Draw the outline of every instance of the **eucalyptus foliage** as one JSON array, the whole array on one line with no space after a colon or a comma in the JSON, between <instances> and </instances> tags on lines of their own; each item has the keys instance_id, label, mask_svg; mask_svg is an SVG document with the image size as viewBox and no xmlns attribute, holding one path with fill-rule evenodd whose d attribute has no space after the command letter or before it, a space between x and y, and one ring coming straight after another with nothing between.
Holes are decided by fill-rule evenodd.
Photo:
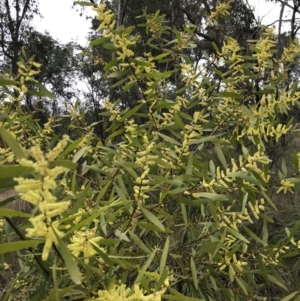
<instances>
[{"instance_id":1,"label":"eucalyptus foliage","mask_svg":"<svg viewBox=\"0 0 300 301\"><path fill-rule=\"evenodd\" d=\"M68 118L70 135L57 135L55 128L61 126L58 120L50 118L42 128L23 108L24 97L28 94L38 97L55 97L34 79L41 66L25 55L18 65L18 76L13 79L3 73L0 78L1 92L0 133L2 138L0 152L0 192L14 188L22 199L31 204L32 212L24 213L1 207L0 214L3 218L0 251L3 273L9 281L2 300L13 300L20 296L26 300L199 300L267 300L267 287L276 287L285 300L300 300L299 291L291 290L283 278L285 259L300 255L300 242L296 235L300 222L289 228L282 226L285 234L276 241L269 242L269 225L274 222L267 212L277 209L273 200L275 194L293 194L299 181L300 151L292 153L294 168L288 171L284 162L278 175L273 175L270 170L271 161L266 151L269 142L279 143L281 138L299 129L291 120L285 124L280 123L281 114L289 116L289 111L299 104L300 94L297 81L285 88L290 64L296 64L300 51L298 41L292 41L277 60L274 56L274 34L272 28L264 28L260 40L250 41L251 55L244 56L237 42L228 37L220 50L214 45L216 53L197 67L183 54L185 50L195 47L194 25L187 26L183 31L174 30L174 40L165 39L172 32L160 14L145 14L140 19L149 39L147 43L158 55L146 54L136 57L134 51L140 37L132 34L134 27L117 27L114 14L102 3L93 8L97 15L101 37L94 41L91 45L102 45L111 52L112 58L104 68L107 77L118 79L116 83L126 93L131 89L137 89L142 96L135 107L124 110L121 102L113 99L103 100L101 117L108 136L104 142L94 132L95 124L88 125L78 103L60 118ZM222 2L207 20L214 23L228 16L229 2ZM19 255L20 269L18 274L11 274L7 256L16 251ZM176 88L171 79L174 74L179 75L182 85ZM255 90L255 81L263 77L264 82L259 91ZM24 221L19 226L13 221L17 215ZM215 74L219 82L210 82ZM0 203L4 206L10 199ZM12 232L19 237L13 239Z\"/></svg>"}]
</instances>

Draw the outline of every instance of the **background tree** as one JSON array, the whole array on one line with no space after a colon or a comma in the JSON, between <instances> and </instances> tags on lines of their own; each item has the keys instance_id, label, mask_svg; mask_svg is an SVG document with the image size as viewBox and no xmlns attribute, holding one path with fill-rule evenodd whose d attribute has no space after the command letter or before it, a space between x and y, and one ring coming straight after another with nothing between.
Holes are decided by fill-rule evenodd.
<instances>
[{"instance_id":1,"label":"background tree","mask_svg":"<svg viewBox=\"0 0 300 301\"><path fill-rule=\"evenodd\" d=\"M3 0L0 4L0 56L3 60L5 57L8 61L13 73L16 76L18 72L18 68L17 63L19 59L21 50L24 45L24 39L27 33L32 30L31 22L34 16L39 14L38 7L38 0Z\"/></svg>"}]
</instances>

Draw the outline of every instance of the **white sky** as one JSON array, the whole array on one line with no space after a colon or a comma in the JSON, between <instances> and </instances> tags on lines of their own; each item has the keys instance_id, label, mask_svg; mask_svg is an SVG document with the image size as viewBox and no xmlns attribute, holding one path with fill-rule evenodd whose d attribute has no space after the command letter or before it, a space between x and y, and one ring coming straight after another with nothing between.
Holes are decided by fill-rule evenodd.
<instances>
[{"instance_id":1,"label":"white sky","mask_svg":"<svg viewBox=\"0 0 300 301\"><path fill-rule=\"evenodd\" d=\"M248 1L251 6L255 8L255 10L254 14L256 18L256 20L260 21L263 24L269 24L277 19L279 15L280 11L280 7L278 3L268 2L264 0L250 0Z\"/></svg>"},{"instance_id":2,"label":"white sky","mask_svg":"<svg viewBox=\"0 0 300 301\"><path fill-rule=\"evenodd\" d=\"M49 1L45 0L40 0L40 11L44 18L43 19L37 18L34 19L34 25L39 31L44 32L45 30L49 31L53 38L65 43L75 40L82 44L85 44L87 34L91 25L90 20L86 20L85 17L80 17L78 12L74 9L70 8L74 0L53 0ZM280 5L277 3L267 2L264 0L248 0L249 4L255 7L255 15L257 20L261 20L261 24L269 24L278 19L280 11ZM89 11L91 7L86 7L87 11Z\"/></svg>"},{"instance_id":3,"label":"white sky","mask_svg":"<svg viewBox=\"0 0 300 301\"><path fill-rule=\"evenodd\" d=\"M71 8L73 1L71 0L40 0L39 8L41 14L44 18L35 17L34 21L34 25L38 31L43 32L46 30L50 33L53 38L58 40L64 43L70 42L72 40L76 40L82 44L84 44L86 39L85 38L91 26L91 20L86 20L84 16L80 18L79 12L76 12L76 9ZM86 10L91 10L88 6ZM80 10L80 6L75 6L78 7Z\"/></svg>"}]
</instances>

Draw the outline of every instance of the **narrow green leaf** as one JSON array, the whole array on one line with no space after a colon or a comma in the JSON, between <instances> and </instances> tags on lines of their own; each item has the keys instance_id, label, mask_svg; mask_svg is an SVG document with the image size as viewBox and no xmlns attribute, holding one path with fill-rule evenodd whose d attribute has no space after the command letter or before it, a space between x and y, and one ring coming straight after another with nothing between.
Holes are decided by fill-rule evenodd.
<instances>
[{"instance_id":1,"label":"narrow green leaf","mask_svg":"<svg viewBox=\"0 0 300 301\"><path fill-rule=\"evenodd\" d=\"M227 228L227 230L230 234L234 236L238 239L246 243L250 243L248 239L245 238L242 234L235 230L231 228Z\"/></svg>"},{"instance_id":2,"label":"narrow green leaf","mask_svg":"<svg viewBox=\"0 0 300 301\"><path fill-rule=\"evenodd\" d=\"M262 240L247 227L243 224L241 224L243 228L248 234L249 236L264 246L266 246L265 242Z\"/></svg>"},{"instance_id":3,"label":"narrow green leaf","mask_svg":"<svg viewBox=\"0 0 300 301\"><path fill-rule=\"evenodd\" d=\"M185 125L180 117L177 113L174 113L174 119L175 123L179 128L184 130L185 129Z\"/></svg>"},{"instance_id":4,"label":"narrow green leaf","mask_svg":"<svg viewBox=\"0 0 300 301\"><path fill-rule=\"evenodd\" d=\"M192 152L189 156L187 165L186 170L186 174L188 174L192 175L193 163L193 155Z\"/></svg>"},{"instance_id":5,"label":"narrow green leaf","mask_svg":"<svg viewBox=\"0 0 300 301\"><path fill-rule=\"evenodd\" d=\"M72 162L74 163L78 162L79 159L83 156L87 149L87 146L82 147L80 150L79 149L73 157Z\"/></svg>"},{"instance_id":6,"label":"narrow green leaf","mask_svg":"<svg viewBox=\"0 0 300 301\"><path fill-rule=\"evenodd\" d=\"M74 4L77 4L81 6L93 6L95 5L91 2L85 1L75 1Z\"/></svg>"},{"instance_id":7,"label":"narrow green leaf","mask_svg":"<svg viewBox=\"0 0 300 301\"><path fill-rule=\"evenodd\" d=\"M130 239L127 237L126 232L121 232L121 231L117 229L116 231L115 229L115 235L121 240L123 240L127 242L130 242Z\"/></svg>"},{"instance_id":8,"label":"narrow green leaf","mask_svg":"<svg viewBox=\"0 0 300 301\"><path fill-rule=\"evenodd\" d=\"M133 232L129 230L129 234L131 238L141 250L143 250L145 253L150 254L151 254L151 252L148 248L137 235Z\"/></svg>"},{"instance_id":9,"label":"narrow green leaf","mask_svg":"<svg viewBox=\"0 0 300 301\"><path fill-rule=\"evenodd\" d=\"M31 218L31 215L26 213L13 210L4 208L0 208L0 217L18 217Z\"/></svg>"},{"instance_id":10,"label":"narrow green leaf","mask_svg":"<svg viewBox=\"0 0 300 301\"><path fill-rule=\"evenodd\" d=\"M161 137L166 141L172 144L177 145L179 145L177 146L181 145L179 142L168 136L158 132L157 134Z\"/></svg>"},{"instance_id":11,"label":"narrow green leaf","mask_svg":"<svg viewBox=\"0 0 300 301\"><path fill-rule=\"evenodd\" d=\"M34 248L38 245L42 243L43 243L43 241L33 240L27 240L23 241L20 241L7 243L1 244L0 253L1 254L13 252L18 250L22 250L30 248Z\"/></svg>"},{"instance_id":12,"label":"narrow green leaf","mask_svg":"<svg viewBox=\"0 0 300 301\"><path fill-rule=\"evenodd\" d=\"M72 280L75 284L80 285L81 283L81 275L79 269L72 256L72 255L68 249L65 245L65 244L59 236L58 236L53 227L52 228L58 242L60 252L64 260L64 261L69 273Z\"/></svg>"},{"instance_id":13,"label":"narrow green leaf","mask_svg":"<svg viewBox=\"0 0 300 301\"><path fill-rule=\"evenodd\" d=\"M234 277L239 286L242 290L244 294L248 296L248 292L246 288L246 285L243 280L236 276Z\"/></svg>"},{"instance_id":14,"label":"narrow green leaf","mask_svg":"<svg viewBox=\"0 0 300 301\"><path fill-rule=\"evenodd\" d=\"M270 282L271 282L279 286L285 290L288 291L287 287L286 286L283 281L280 281L282 280L277 278L279 277L275 277L269 274L267 276Z\"/></svg>"},{"instance_id":15,"label":"narrow green leaf","mask_svg":"<svg viewBox=\"0 0 300 301\"><path fill-rule=\"evenodd\" d=\"M137 59L133 59L132 62L137 65L142 66L151 67L152 65L152 64L146 61L139 60Z\"/></svg>"},{"instance_id":16,"label":"narrow green leaf","mask_svg":"<svg viewBox=\"0 0 300 301\"><path fill-rule=\"evenodd\" d=\"M106 37L102 37L102 38L95 39L90 42L90 46L94 46L101 45L105 43L110 39ZM107 65L106 65L104 69L104 71L108 70L110 68L105 69Z\"/></svg>"},{"instance_id":17,"label":"narrow green leaf","mask_svg":"<svg viewBox=\"0 0 300 301\"><path fill-rule=\"evenodd\" d=\"M213 47L217 54L218 52L219 54L219 49L216 43L214 42L211 43Z\"/></svg>"},{"instance_id":18,"label":"narrow green leaf","mask_svg":"<svg viewBox=\"0 0 300 301\"><path fill-rule=\"evenodd\" d=\"M242 106L242 112L252 121L256 119L256 118L253 114L251 110L247 107L246 106Z\"/></svg>"},{"instance_id":19,"label":"narrow green leaf","mask_svg":"<svg viewBox=\"0 0 300 301\"><path fill-rule=\"evenodd\" d=\"M212 177L215 178L216 174L216 170L215 165L212 159L211 161L210 159L209 163L209 167Z\"/></svg>"},{"instance_id":20,"label":"narrow green leaf","mask_svg":"<svg viewBox=\"0 0 300 301\"><path fill-rule=\"evenodd\" d=\"M118 71L110 73L107 77L110 78L117 78L122 77L128 73L128 70L126 69L122 71Z\"/></svg>"},{"instance_id":21,"label":"narrow green leaf","mask_svg":"<svg viewBox=\"0 0 300 301\"><path fill-rule=\"evenodd\" d=\"M298 291L296 291L288 295L281 300L282 301L289 301L293 299L294 297L300 293L299 289Z\"/></svg>"},{"instance_id":22,"label":"narrow green leaf","mask_svg":"<svg viewBox=\"0 0 300 301\"><path fill-rule=\"evenodd\" d=\"M214 96L216 97L225 98L223 97L227 98L242 99L244 98L243 94L241 94L233 92L217 92L219 93L215 93Z\"/></svg>"},{"instance_id":23,"label":"narrow green leaf","mask_svg":"<svg viewBox=\"0 0 300 301\"><path fill-rule=\"evenodd\" d=\"M262 187L260 191L264 197L268 202L276 211L278 210L276 206L271 199L267 194L263 188Z\"/></svg>"},{"instance_id":24,"label":"narrow green leaf","mask_svg":"<svg viewBox=\"0 0 300 301\"><path fill-rule=\"evenodd\" d=\"M14 153L18 158L22 157L24 154L24 152L21 146L18 142L6 129L2 127L1 129L0 127L0 133L2 137L7 144Z\"/></svg>"},{"instance_id":25,"label":"narrow green leaf","mask_svg":"<svg viewBox=\"0 0 300 301\"><path fill-rule=\"evenodd\" d=\"M167 269L165 269L158 279L156 284L155 289L156 290L158 291L163 285L164 284L166 279L168 278L169 274L169 270Z\"/></svg>"},{"instance_id":26,"label":"narrow green leaf","mask_svg":"<svg viewBox=\"0 0 300 301\"><path fill-rule=\"evenodd\" d=\"M228 197L224 195L221 195L216 193L204 192L200 192L198 193L194 193L193 196L195 198L203 198L215 201L224 201L228 199Z\"/></svg>"},{"instance_id":27,"label":"narrow green leaf","mask_svg":"<svg viewBox=\"0 0 300 301\"><path fill-rule=\"evenodd\" d=\"M155 225L151 223L143 222L137 222L136 225L142 228L150 230L153 232L171 233L174 233L171 230L167 229L162 230Z\"/></svg>"},{"instance_id":28,"label":"narrow green leaf","mask_svg":"<svg viewBox=\"0 0 300 301\"><path fill-rule=\"evenodd\" d=\"M6 79L1 78L0 81L0 86L5 86L18 85L18 82L12 80Z\"/></svg>"},{"instance_id":29,"label":"narrow green leaf","mask_svg":"<svg viewBox=\"0 0 300 301\"><path fill-rule=\"evenodd\" d=\"M195 265L193 258L194 257L191 257L190 264L191 271L194 285L195 285L196 290L198 290L198 282L197 273Z\"/></svg>"},{"instance_id":30,"label":"narrow green leaf","mask_svg":"<svg viewBox=\"0 0 300 301\"><path fill-rule=\"evenodd\" d=\"M120 121L123 121L128 119L133 116L136 112L140 110L140 109L143 105L144 104L140 104L131 109L126 112L120 119Z\"/></svg>"},{"instance_id":31,"label":"narrow green leaf","mask_svg":"<svg viewBox=\"0 0 300 301\"><path fill-rule=\"evenodd\" d=\"M57 292L57 297L61 298L65 296L71 291L72 291L73 288L74 290L75 285L73 285L62 289L59 289ZM53 287L53 289L49 295L45 298L40 301L47 301L60 300L58 299L55 300L55 290Z\"/></svg>"},{"instance_id":32,"label":"narrow green leaf","mask_svg":"<svg viewBox=\"0 0 300 301\"><path fill-rule=\"evenodd\" d=\"M164 53L163 53L154 57L153 56L153 60L159 60L166 57L167 56L168 56L172 53L170 52L166 52Z\"/></svg>"},{"instance_id":33,"label":"narrow green leaf","mask_svg":"<svg viewBox=\"0 0 300 301\"><path fill-rule=\"evenodd\" d=\"M220 161L222 165L226 170L227 168L227 163L223 152L221 148L221 145L218 143L216 143L215 146L215 148L218 158Z\"/></svg>"},{"instance_id":34,"label":"narrow green leaf","mask_svg":"<svg viewBox=\"0 0 300 301\"><path fill-rule=\"evenodd\" d=\"M9 119L9 117L6 113L2 112L0 112L0 122L1 122L5 121Z\"/></svg>"},{"instance_id":35,"label":"narrow green leaf","mask_svg":"<svg viewBox=\"0 0 300 301\"><path fill-rule=\"evenodd\" d=\"M37 82L35 82L35 85L39 87L40 93L42 93L42 97L43 96L47 97L51 99L55 99L56 98L54 94L53 94L45 87L39 83Z\"/></svg>"},{"instance_id":36,"label":"narrow green leaf","mask_svg":"<svg viewBox=\"0 0 300 301\"><path fill-rule=\"evenodd\" d=\"M286 178L287 172L287 168L285 160L282 158L282 160L281 169L285 178Z\"/></svg>"},{"instance_id":37,"label":"narrow green leaf","mask_svg":"<svg viewBox=\"0 0 300 301\"><path fill-rule=\"evenodd\" d=\"M265 220L263 220L263 224L262 237L263 242L264 240L265 245L269 244L268 243L268 228L267 221Z\"/></svg>"},{"instance_id":38,"label":"narrow green leaf","mask_svg":"<svg viewBox=\"0 0 300 301\"><path fill-rule=\"evenodd\" d=\"M115 83L111 85L112 88L120 86L125 82L127 81L127 78L122 78L124 79L121 79Z\"/></svg>"},{"instance_id":39,"label":"narrow green leaf","mask_svg":"<svg viewBox=\"0 0 300 301\"><path fill-rule=\"evenodd\" d=\"M31 167L22 166L12 165L2 165L0 168L1 172L0 173L0 179L5 179L17 177L22 175L29 174L35 170Z\"/></svg>"},{"instance_id":40,"label":"narrow green leaf","mask_svg":"<svg viewBox=\"0 0 300 301\"><path fill-rule=\"evenodd\" d=\"M103 249L100 248L96 243L92 243L93 246L96 250L98 254L103 260L105 263L109 264L111 261L108 255L108 253L107 255L104 251L103 253Z\"/></svg>"},{"instance_id":41,"label":"narrow green leaf","mask_svg":"<svg viewBox=\"0 0 300 301\"><path fill-rule=\"evenodd\" d=\"M146 209L141 207L141 210L146 218L161 230L164 231L165 231L165 228L161 222L156 216Z\"/></svg>"},{"instance_id":42,"label":"narrow green leaf","mask_svg":"<svg viewBox=\"0 0 300 301\"><path fill-rule=\"evenodd\" d=\"M54 166L61 166L71 170L77 168L78 164L70 161L71 160L56 160L52 162Z\"/></svg>"},{"instance_id":43,"label":"narrow green leaf","mask_svg":"<svg viewBox=\"0 0 300 301\"><path fill-rule=\"evenodd\" d=\"M120 48L117 48L114 44L110 43L105 43L104 45L103 43L103 48L111 51L116 51Z\"/></svg>"},{"instance_id":44,"label":"narrow green leaf","mask_svg":"<svg viewBox=\"0 0 300 301\"><path fill-rule=\"evenodd\" d=\"M188 224L187 214L186 209L184 204L180 203L181 209L183 220L186 225Z\"/></svg>"},{"instance_id":45,"label":"narrow green leaf","mask_svg":"<svg viewBox=\"0 0 300 301\"><path fill-rule=\"evenodd\" d=\"M125 132L125 129L123 128L120 129L112 133L107 139L107 140L111 140L111 139L120 135Z\"/></svg>"},{"instance_id":46,"label":"narrow green leaf","mask_svg":"<svg viewBox=\"0 0 300 301\"><path fill-rule=\"evenodd\" d=\"M169 247L170 237L168 236L165 243L161 258L160 262L159 271L160 275L162 275L164 270L168 255Z\"/></svg>"},{"instance_id":47,"label":"narrow green leaf","mask_svg":"<svg viewBox=\"0 0 300 301\"><path fill-rule=\"evenodd\" d=\"M167 300L167 301L171 300L178 301L205 301L204 299L200 299L195 297L187 297L177 291L171 287L168 287L168 291L172 293L174 295L166 294L162 295L162 298Z\"/></svg>"},{"instance_id":48,"label":"narrow green leaf","mask_svg":"<svg viewBox=\"0 0 300 301\"><path fill-rule=\"evenodd\" d=\"M129 82L129 83L122 87L122 89L125 93L126 92L132 88L136 82L136 80L133 80Z\"/></svg>"},{"instance_id":49,"label":"narrow green leaf","mask_svg":"<svg viewBox=\"0 0 300 301\"><path fill-rule=\"evenodd\" d=\"M69 145L67 147L62 153L60 157L63 158L75 149L83 140L83 138L76 140Z\"/></svg>"},{"instance_id":50,"label":"narrow green leaf","mask_svg":"<svg viewBox=\"0 0 300 301\"><path fill-rule=\"evenodd\" d=\"M138 72L137 77L154 78L153 79L163 78L167 78L171 76L173 72L174 71L168 71L166 72L153 72L143 73L139 73Z\"/></svg>"},{"instance_id":51,"label":"narrow green leaf","mask_svg":"<svg viewBox=\"0 0 300 301\"><path fill-rule=\"evenodd\" d=\"M104 70L104 71L108 71L109 70L117 64L118 60L117 59L113 59L105 65ZM107 40L109 38L103 38L100 40L105 39Z\"/></svg>"},{"instance_id":52,"label":"narrow green leaf","mask_svg":"<svg viewBox=\"0 0 300 301\"><path fill-rule=\"evenodd\" d=\"M75 231L83 227L93 221L104 212L106 211L108 206L103 206L94 213L90 215L85 219L76 224L71 228L64 234L65 237L69 235Z\"/></svg>"},{"instance_id":53,"label":"narrow green leaf","mask_svg":"<svg viewBox=\"0 0 300 301\"><path fill-rule=\"evenodd\" d=\"M237 172L231 173L227 175L227 177L232 178L239 177L244 180L249 181L249 182L257 185L260 186L263 184L255 178L255 177L248 174L247 172L243 171L239 171Z\"/></svg>"},{"instance_id":54,"label":"narrow green leaf","mask_svg":"<svg viewBox=\"0 0 300 301\"><path fill-rule=\"evenodd\" d=\"M113 246L121 242L120 241L119 239L101 239L99 242L100 245Z\"/></svg>"},{"instance_id":55,"label":"narrow green leaf","mask_svg":"<svg viewBox=\"0 0 300 301\"><path fill-rule=\"evenodd\" d=\"M137 277L134 283L136 284L140 283L141 279L142 279L143 273L140 273L147 270L152 262L155 256L157 250L155 248L152 253L149 256L146 262L143 266L138 272L139 272Z\"/></svg>"},{"instance_id":56,"label":"narrow green leaf","mask_svg":"<svg viewBox=\"0 0 300 301\"><path fill-rule=\"evenodd\" d=\"M84 202L87 198L90 192L91 192L90 183L84 187L83 191L80 192L79 195L77 194L75 203L73 203L72 210L72 212L76 213L80 210L79 209L84 207Z\"/></svg>"}]
</instances>

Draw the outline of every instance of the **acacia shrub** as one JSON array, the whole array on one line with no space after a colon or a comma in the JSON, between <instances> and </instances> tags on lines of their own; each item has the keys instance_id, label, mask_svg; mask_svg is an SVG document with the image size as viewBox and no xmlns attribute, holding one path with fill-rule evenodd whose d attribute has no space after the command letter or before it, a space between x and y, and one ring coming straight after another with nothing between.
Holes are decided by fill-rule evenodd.
<instances>
[{"instance_id":1,"label":"acacia shrub","mask_svg":"<svg viewBox=\"0 0 300 301\"><path fill-rule=\"evenodd\" d=\"M183 32L175 31L175 39L169 42L161 35L168 30L159 14L145 15L145 29L150 38L149 45L161 53L153 57L150 52L136 58L134 48L140 37L132 35L133 27L115 28L115 15L102 3L95 9L100 25L101 37L93 42L111 51L112 59L105 67L106 77L118 79L118 84L123 90L138 89L143 97L134 108L124 110L120 102L109 99L103 102L104 117L108 118L107 139L103 142L94 132L95 124L87 125L84 112L68 107L69 128L76 131L78 139L57 135L53 126L59 126L53 117L42 128L22 110L22 101L26 94L53 97L51 93L33 79L40 66L31 58L19 62L19 76L13 80L4 74L0 80L2 88L1 116L1 192L14 187L22 199L30 203L35 209L29 214L1 208L0 215L8 221L13 216L22 216L25 220L21 227L15 229L11 223L3 224L1 252L4 267L6 255L13 251L27 249L27 253L21 258L22 270L16 275L10 275L11 281L3 298L8 301L25 293L28 300L162 300L267 300L266 289L272 285L280 289L277 293L286 296L285 300L299 299L299 291L290 291L283 278L285 258L298 257L300 242L294 237L300 225L298 221L290 227L284 227L284 235L269 243L269 224L274 222L267 212L277 209L273 199L274 194L294 193L299 179L299 153L293 153L293 176L289 175L284 163L277 178L271 182L270 159L266 153L266 143L274 138L277 143L281 137L298 129L291 120L286 124L279 124L278 114L288 114L291 108L299 105L300 94L297 90L297 83L291 83L289 90L277 88L285 85L290 64L295 64L300 51L297 40L290 44L278 60L273 58L274 36L272 28L266 28L261 38L251 45L252 53L250 58L242 55L238 44L233 38L227 38L222 48L198 68L183 53L184 49L194 47L194 26L187 26ZM241 83L251 82L263 74L267 74L266 84L260 92L260 105L249 104L257 91L240 91ZM228 3L222 3L210 16L211 23L228 15ZM178 72L184 85L172 99L174 88L171 75ZM21 241L10 243L8 233L12 229L17 231ZM229 153L238 145L241 151L237 157L231 157ZM221 82L211 83L212 73L218 74ZM172 69L159 70L159 63ZM144 124L137 123L142 117Z\"/></svg>"}]
</instances>

